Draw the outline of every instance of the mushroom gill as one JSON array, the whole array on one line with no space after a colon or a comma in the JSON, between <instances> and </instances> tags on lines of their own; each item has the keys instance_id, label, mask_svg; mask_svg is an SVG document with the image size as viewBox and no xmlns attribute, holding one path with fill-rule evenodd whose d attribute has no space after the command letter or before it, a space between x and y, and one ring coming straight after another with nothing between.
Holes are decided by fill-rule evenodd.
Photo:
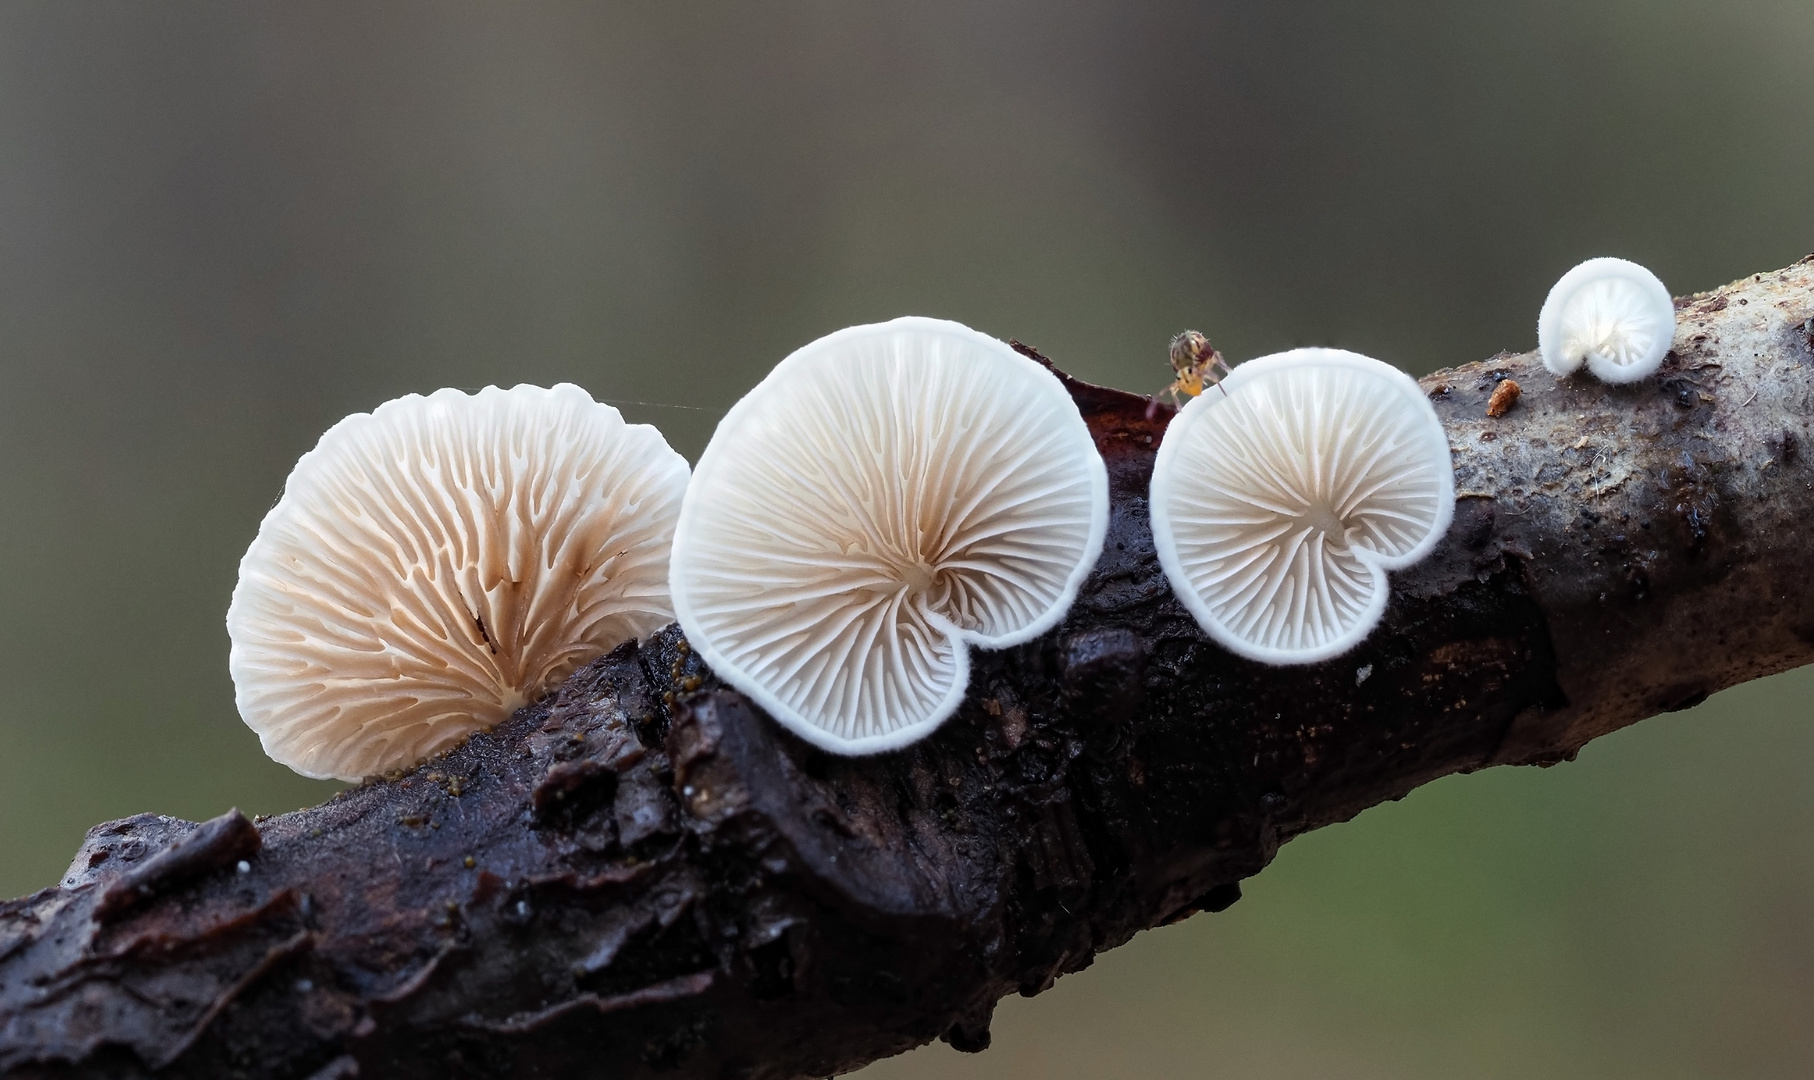
<instances>
[{"instance_id":1,"label":"mushroom gill","mask_svg":"<svg viewBox=\"0 0 1814 1080\"><path fill-rule=\"evenodd\" d=\"M1558 376L1570 374L1585 364L1591 374L1602 381L1617 384L1639 381L1657 370L1672 344L1675 321L1673 301L1665 285L1647 268L1623 259L1605 257L1588 260L1565 273L1550 290L1539 316L1539 349L1545 367Z\"/></svg>"},{"instance_id":2,"label":"mushroom gill","mask_svg":"<svg viewBox=\"0 0 1814 1080\"><path fill-rule=\"evenodd\" d=\"M969 645L997 648L1028 640L1059 622L1100 552L1107 521L1106 471L1085 423L1055 375L1005 345L956 323L918 317L835 332L794 352L729 412L700 459L676 528L670 583L679 622L708 665L795 733L832 753L864 754L903 746L930 732L954 711L966 688Z\"/></svg>"},{"instance_id":3,"label":"mushroom gill","mask_svg":"<svg viewBox=\"0 0 1814 1080\"><path fill-rule=\"evenodd\" d=\"M1431 405L1412 379L1380 361L1335 349L1300 349L1243 363L1222 384L1228 394L1198 396L1172 420L1158 450L1151 488L1151 514L1158 557L1178 597L1211 637L1236 654L1270 664L1308 663L1344 653L1368 635L1386 607L1387 571L1411 565L1430 551L1446 530L1453 512L1453 477L1446 437Z\"/></svg>"},{"instance_id":4,"label":"mushroom gill","mask_svg":"<svg viewBox=\"0 0 1814 1080\"><path fill-rule=\"evenodd\" d=\"M687 465L651 426L625 424L618 412L570 384L405 396L339 422L298 462L244 557L227 617L237 704L272 758L310 777L352 779L415 763L498 721L586 660L672 620L665 575L670 538L688 476Z\"/></svg>"}]
</instances>

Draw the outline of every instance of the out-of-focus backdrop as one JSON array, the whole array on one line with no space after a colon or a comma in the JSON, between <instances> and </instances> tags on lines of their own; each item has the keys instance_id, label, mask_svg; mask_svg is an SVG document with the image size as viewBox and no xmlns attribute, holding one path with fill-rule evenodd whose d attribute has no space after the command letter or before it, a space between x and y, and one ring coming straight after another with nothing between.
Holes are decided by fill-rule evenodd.
<instances>
[{"instance_id":1,"label":"out-of-focus backdrop","mask_svg":"<svg viewBox=\"0 0 1814 1080\"><path fill-rule=\"evenodd\" d=\"M11 1L0 13L0 896L50 885L91 823L144 810L188 816L290 810L332 792L267 762L234 711L222 619L240 555L294 460L334 420L407 391L572 379L697 456L719 414L790 349L837 327L911 312L944 316L1036 344L1077 375L1142 392L1165 385L1167 337L1196 326L1236 360L1300 343L1342 344L1421 371L1533 346L1536 311L1551 281L1580 258L1609 253L1644 261L1679 293L1790 263L1814 248L1814 5L1804 0L1549 0L1235 3L923 0L907 6L818 2L144 4ZM1144 935L1038 999L1003 1003L992 1051L969 1059L938 1045L871 1068L870 1077L1770 1078L1814 1073L1814 677L1792 672L1602 740L1571 765L1452 778L1287 847L1233 910Z\"/></svg>"}]
</instances>

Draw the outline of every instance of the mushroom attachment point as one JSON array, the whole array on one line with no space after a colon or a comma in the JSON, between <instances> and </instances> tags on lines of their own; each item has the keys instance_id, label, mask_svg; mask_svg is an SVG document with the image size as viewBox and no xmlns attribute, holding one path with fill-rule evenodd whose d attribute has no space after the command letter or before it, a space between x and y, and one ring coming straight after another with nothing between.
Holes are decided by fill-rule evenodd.
<instances>
[{"instance_id":1,"label":"mushroom attachment point","mask_svg":"<svg viewBox=\"0 0 1814 1080\"><path fill-rule=\"evenodd\" d=\"M1661 281L1650 270L1624 259L1592 258L1565 273L1551 290L1540 312L1538 331L1540 352L1545 367L1558 376L1574 373L1585 364L1590 373L1606 383L1633 383L1655 372L1672 345L1675 321L1674 301Z\"/></svg>"},{"instance_id":2,"label":"mushroom attachment point","mask_svg":"<svg viewBox=\"0 0 1814 1080\"><path fill-rule=\"evenodd\" d=\"M309 777L351 779L414 764L499 721L584 661L672 621L665 564L688 476L687 465L652 426L626 424L618 412L571 384L406 396L340 421L298 462L242 561L227 618L238 708L272 758Z\"/></svg>"},{"instance_id":3,"label":"mushroom attachment point","mask_svg":"<svg viewBox=\"0 0 1814 1080\"><path fill-rule=\"evenodd\" d=\"M1447 438L1433 408L1414 380L1386 363L1339 349L1305 348L1248 361L1222 382L1228 394L1196 397L1171 421L1156 456L1151 489L1151 516L1158 558L1178 598L1214 640L1239 656L1274 665L1316 662L1339 655L1362 641L1379 620L1388 599L1387 571L1410 566L1430 552L1446 531L1453 515L1454 483Z\"/></svg>"},{"instance_id":4,"label":"mushroom attachment point","mask_svg":"<svg viewBox=\"0 0 1814 1080\"><path fill-rule=\"evenodd\" d=\"M993 339L954 322L912 317L837 331L792 353L726 415L699 461L676 528L670 581L677 617L691 644L714 671L799 736L832 754L859 755L904 747L929 733L956 710L967 686L969 645L996 649L1030 640L1059 623L1101 551L1108 515L1106 469L1075 403L1052 372Z\"/></svg>"}]
</instances>

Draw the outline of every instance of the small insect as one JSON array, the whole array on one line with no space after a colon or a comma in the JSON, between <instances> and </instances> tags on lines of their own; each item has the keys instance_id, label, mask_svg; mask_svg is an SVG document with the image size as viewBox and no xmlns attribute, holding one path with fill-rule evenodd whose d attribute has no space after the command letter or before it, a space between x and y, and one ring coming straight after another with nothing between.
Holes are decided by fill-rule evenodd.
<instances>
[{"instance_id":1,"label":"small insect","mask_svg":"<svg viewBox=\"0 0 1814 1080\"><path fill-rule=\"evenodd\" d=\"M1178 407L1184 399L1198 396L1209 386L1220 386L1221 381L1231 372L1222 355L1200 331L1188 330L1174 336L1169 347L1169 358L1175 377L1173 382L1160 393L1168 397L1174 407ZM1148 410L1149 420L1158 403L1156 396Z\"/></svg>"}]
</instances>

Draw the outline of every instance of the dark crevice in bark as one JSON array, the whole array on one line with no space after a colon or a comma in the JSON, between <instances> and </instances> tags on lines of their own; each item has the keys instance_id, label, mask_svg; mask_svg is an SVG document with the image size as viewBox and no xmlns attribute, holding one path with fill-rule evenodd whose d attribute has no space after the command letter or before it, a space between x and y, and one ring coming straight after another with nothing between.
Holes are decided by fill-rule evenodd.
<instances>
[{"instance_id":1,"label":"dark crevice in bark","mask_svg":"<svg viewBox=\"0 0 1814 1080\"><path fill-rule=\"evenodd\" d=\"M1814 477L1802 452L1814 410L1814 266L1807 263L1680 302L1678 344L1657 381L1621 388L1547 376L1532 356L1501 356L1424 379L1455 448L1459 506L1449 538L1427 562L1398 576L1382 626L1348 656L1287 670L1240 661L1211 644L1173 598L1154 557L1144 497L1153 453L1170 413L1145 399L1068 381L1111 470L1112 520L1104 557L1064 625L1034 643L975 656L969 694L957 716L921 745L875 758L835 759L791 737L703 667L675 628L594 661L547 698L432 762L253 826L235 813L200 825L146 814L95 828L59 886L0 906L0 1074L23 1077L781 1077L829 1075L940 1037L964 1051L986 1048L992 1007L1006 993L1036 994L1143 929L1229 906L1284 841L1444 776L1500 763L1556 763L1599 734L1814 656L1814 594L1805 571ZM1509 411L1488 417L1489 395L1509 375L1525 389Z\"/></svg>"}]
</instances>

